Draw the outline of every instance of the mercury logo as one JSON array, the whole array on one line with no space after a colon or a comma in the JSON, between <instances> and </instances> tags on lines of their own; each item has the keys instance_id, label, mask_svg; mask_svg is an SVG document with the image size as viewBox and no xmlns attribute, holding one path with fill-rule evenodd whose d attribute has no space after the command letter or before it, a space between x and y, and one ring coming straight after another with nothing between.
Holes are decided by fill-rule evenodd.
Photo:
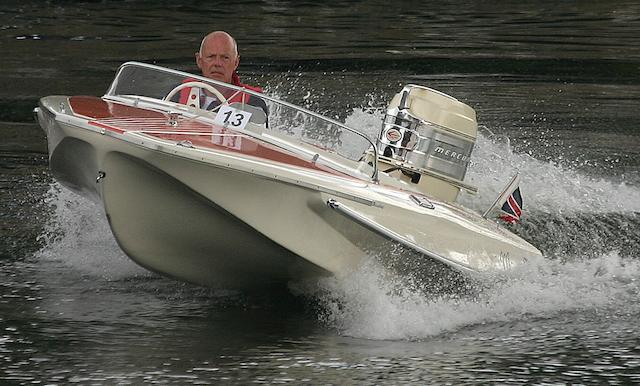
<instances>
[{"instance_id":1,"label":"mercury logo","mask_svg":"<svg viewBox=\"0 0 640 386\"><path fill-rule=\"evenodd\" d=\"M402 137L402 135L399 130L395 129L390 129L386 131L385 135L387 140L391 142L395 142L401 139Z\"/></svg>"},{"instance_id":2,"label":"mercury logo","mask_svg":"<svg viewBox=\"0 0 640 386\"><path fill-rule=\"evenodd\" d=\"M437 146L434 150L435 153L444 155L445 156L465 163L470 161L469 157L465 154L448 149L445 150L442 146Z\"/></svg>"}]
</instances>

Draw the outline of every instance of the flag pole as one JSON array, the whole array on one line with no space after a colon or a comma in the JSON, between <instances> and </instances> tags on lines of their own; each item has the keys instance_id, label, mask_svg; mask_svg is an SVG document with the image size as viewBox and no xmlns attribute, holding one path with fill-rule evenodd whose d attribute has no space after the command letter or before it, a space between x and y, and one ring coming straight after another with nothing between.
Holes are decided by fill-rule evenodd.
<instances>
[{"instance_id":1,"label":"flag pole","mask_svg":"<svg viewBox=\"0 0 640 386\"><path fill-rule=\"evenodd\" d=\"M505 197L507 197L512 192L514 185L517 185L518 178L519 176L519 172L516 173L498 196L491 206L483 213L482 217L486 219L489 213L493 210L504 201Z\"/></svg>"}]
</instances>

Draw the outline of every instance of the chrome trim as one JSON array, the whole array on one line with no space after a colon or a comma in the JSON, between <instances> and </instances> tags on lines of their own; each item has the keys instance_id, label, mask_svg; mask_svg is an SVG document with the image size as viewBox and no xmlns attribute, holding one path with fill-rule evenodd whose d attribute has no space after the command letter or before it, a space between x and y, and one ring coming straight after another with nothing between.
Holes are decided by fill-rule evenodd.
<instances>
[{"instance_id":1,"label":"chrome trim","mask_svg":"<svg viewBox=\"0 0 640 386\"><path fill-rule=\"evenodd\" d=\"M369 229L379 234L384 237L400 244L433 259L438 261L467 274L477 273L478 272L468 266L452 260L434 252L426 249L410 241L388 228L370 219L351 208L340 203L334 199L329 199L326 203L328 207L336 211L340 214Z\"/></svg>"},{"instance_id":2,"label":"chrome trim","mask_svg":"<svg viewBox=\"0 0 640 386\"><path fill-rule=\"evenodd\" d=\"M460 188L464 189L469 192L474 194L478 192L478 188L474 186L468 184L432 170L415 167L415 166L404 162L383 156L379 157L381 163L385 163L393 166L394 170L399 169L416 172L423 175L428 175L445 181L448 183Z\"/></svg>"},{"instance_id":3,"label":"chrome trim","mask_svg":"<svg viewBox=\"0 0 640 386\"><path fill-rule=\"evenodd\" d=\"M465 134L423 119L412 114L407 105L411 90L415 88L422 89L441 95L458 102L458 100L446 94L426 87L415 85L406 85L401 92L401 99L398 106L387 109L380 133L376 141L379 151L379 156L389 157L420 170L430 170L462 182L465 176L475 142L475 138Z\"/></svg>"},{"instance_id":4,"label":"chrome trim","mask_svg":"<svg viewBox=\"0 0 640 386\"><path fill-rule=\"evenodd\" d=\"M423 207L429 209L435 209L435 207L431 201L426 197L421 195L419 196L411 194L409 197L413 202L421 207Z\"/></svg>"},{"instance_id":5,"label":"chrome trim","mask_svg":"<svg viewBox=\"0 0 640 386\"><path fill-rule=\"evenodd\" d=\"M187 140L183 140L176 143L177 146L180 146L188 148L194 148L194 147L191 141Z\"/></svg>"},{"instance_id":6,"label":"chrome trim","mask_svg":"<svg viewBox=\"0 0 640 386\"><path fill-rule=\"evenodd\" d=\"M168 114L168 124L173 127L177 127L178 125L178 119L180 115L180 113L171 111Z\"/></svg>"},{"instance_id":7,"label":"chrome trim","mask_svg":"<svg viewBox=\"0 0 640 386\"><path fill-rule=\"evenodd\" d=\"M299 111L342 128L365 139L375 151L374 152L373 172L371 178L372 182L377 183L379 182L378 162L377 161L378 152L376 143L364 134L341 123L330 118L326 117L314 112L287 102L279 100L246 88L233 85L214 80L197 75L175 70L140 62L130 61L121 65L117 71L114 80L104 96L117 96L114 93L118 85L117 81L122 71L129 66L133 66L142 67L158 71L166 72L183 77L187 77L218 85L230 89L258 97Z\"/></svg>"}]
</instances>

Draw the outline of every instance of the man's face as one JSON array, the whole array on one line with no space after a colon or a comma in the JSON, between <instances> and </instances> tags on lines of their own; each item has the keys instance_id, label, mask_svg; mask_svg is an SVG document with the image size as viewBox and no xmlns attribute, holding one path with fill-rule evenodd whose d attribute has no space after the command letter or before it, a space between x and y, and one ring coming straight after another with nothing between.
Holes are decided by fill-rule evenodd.
<instances>
[{"instance_id":1,"label":"man's face","mask_svg":"<svg viewBox=\"0 0 640 386\"><path fill-rule=\"evenodd\" d=\"M236 53L233 42L227 37L223 36L210 36L205 42L202 48L202 52L196 53L196 62L201 71L203 76L209 78L225 82L226 83L232 83L232 75L239 64L239 57Z\"/></svg>"}]
</instances>

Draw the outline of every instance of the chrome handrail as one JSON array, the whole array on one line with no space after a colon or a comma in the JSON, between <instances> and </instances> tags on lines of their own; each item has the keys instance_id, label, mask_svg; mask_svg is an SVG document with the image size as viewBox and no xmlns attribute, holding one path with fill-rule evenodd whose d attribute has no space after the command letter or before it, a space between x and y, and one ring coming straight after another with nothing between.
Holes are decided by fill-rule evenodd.
<instances>
[{"instance_id":1,"label":"chrome handrail","mask_svg":"<svg viewBox=\"0 0 640 386\"><path fill-rule=\"evenodd\" d=\"M342 128L363 138L368 142L373 149L374 160L373 165L373 173L371 177L372 182L379 183L378 160L378 151L376 143L366 135L337 121L301 107L295 105L263 94L258 92L234 85L211 79L198 75L145 63L133 61L129 61L124 63L120 66L112 83L104 96L115 96L115 90L117 86L117 81L121 73L126 67L133 66L141 67L169 73L176 75L187 77L213 84L240 92L245 93L291 108Z\"/></svg>"}]
</instances>

